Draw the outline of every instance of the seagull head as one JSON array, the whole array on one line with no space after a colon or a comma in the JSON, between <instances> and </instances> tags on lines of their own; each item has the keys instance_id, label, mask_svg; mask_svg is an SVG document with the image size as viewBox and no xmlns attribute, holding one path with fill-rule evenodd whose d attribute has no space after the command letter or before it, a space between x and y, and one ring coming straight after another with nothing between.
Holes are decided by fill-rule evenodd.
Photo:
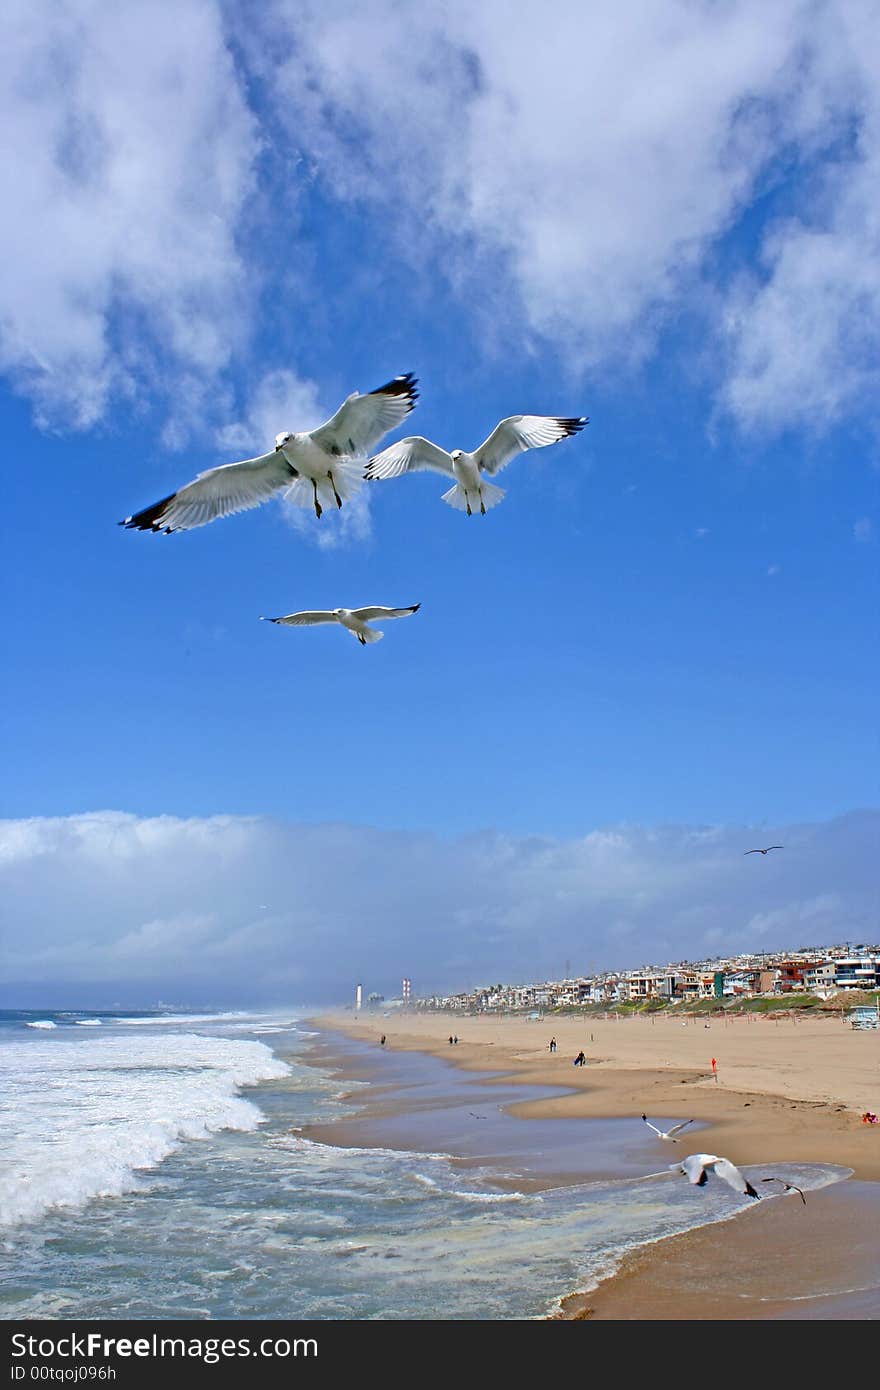
<instances>
[{"instance_id":1,"label":"seagull head","mask_svg":"<svg viewBox=\"0 0 880 1390\"><path fill-rule=\"evenodd\" d=\"M291 432L285 431L276 435L275 442L275 452L280 451L288 443L292 440L293 436Z\"/></svg>"},{"instance_id":2,"label":"seagull head","mask_svg":"<svg viewBox=\"0 0 880 1390\"><path fill-rule=\"evenodd\" d=\"M459 449L451 450L450 457L455 461L459 460L463 455L463 451Z\"/></svg>"}]
</instances>

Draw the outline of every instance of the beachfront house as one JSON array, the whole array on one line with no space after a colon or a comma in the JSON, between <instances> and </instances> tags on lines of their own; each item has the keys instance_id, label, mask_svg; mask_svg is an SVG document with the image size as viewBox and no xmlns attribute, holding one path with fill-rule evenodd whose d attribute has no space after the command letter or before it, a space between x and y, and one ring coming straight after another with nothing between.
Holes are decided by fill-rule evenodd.
<instances>
[{"instance_id":1,"label":"beachfront house","mask_svg":"<svg viewBox=\"0 0 880 1390\"><path fill-rule=\"evenodd\" d=\"M804 970L804 985L807 992L815 994L823 999L835 989L834 979L836 966L835 962L828 960L820 960L807 965Z\"/></svg>"},{"instance_id":2,"label":"beachfront house","mask_svg":"<svg viewBox=\"0 0 880 1390\"><path fill-rule=\"evenodd\" d=\"M838 959L834 963L834 989L851 989L870 990L880 988L880 955L860 954Z\"/></svg>"}]
</instances>

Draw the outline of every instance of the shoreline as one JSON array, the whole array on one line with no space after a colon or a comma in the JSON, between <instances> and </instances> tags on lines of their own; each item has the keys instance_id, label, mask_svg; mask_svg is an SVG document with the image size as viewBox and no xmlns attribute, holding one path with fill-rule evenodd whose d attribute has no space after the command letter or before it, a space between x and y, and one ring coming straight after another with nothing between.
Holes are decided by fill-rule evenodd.
<instances>
[{"instance_id":1,"label":"shoreline","mask_svg":"<svg viewBox=\"0 0 880 1390\"><path fill-rule=\"evenodd\" d=\"M639 1118L644 1110L655 1123L692 1118L706 1125L691 1147L658 1142L658 1156L670 1163L693 1148L720 1152L738 1164L818 1163L850 1169L854 1177L809 1194L807 1213L796 1196L752 1207L753 1218L714 1223L652 1241L627 1253L614 1273L588 1292L574 1291L560 1300L559 1319L880 1318L880 1239L867 1234L880 1228L880 1131L860 1123L861 1109L877 1109L877 1039L827 1019L783 1025L764 1019L705 1030L699 1022L681 1030L680 1020L612 1019L461 1017L440 1013L356 1016L348 1010L315 1014L310 1024L377 1047L384 1031L388 1050L428 1053L473 1073L478 1086L552 1086L554 1094L504 1106L521 1119ZM328 1046L323 1057L345 1079L371 1081L369 1096L358 1090L351 1095L370 1119L399 1112L406 1102L382 1087L373 1064L336 1054ZM326 1126L318 1137L345 1146L345 1121ZM588 1054L588 1066L573 1068L570 1061L582 1047ZM717 1080L706 1065L713 1054L719 1059ZM547 1041L555 1032L558 1053L548 1054ZM459 1030L460 1043L449 1046L449 1029Z\"/></svg>"}]
</instances>

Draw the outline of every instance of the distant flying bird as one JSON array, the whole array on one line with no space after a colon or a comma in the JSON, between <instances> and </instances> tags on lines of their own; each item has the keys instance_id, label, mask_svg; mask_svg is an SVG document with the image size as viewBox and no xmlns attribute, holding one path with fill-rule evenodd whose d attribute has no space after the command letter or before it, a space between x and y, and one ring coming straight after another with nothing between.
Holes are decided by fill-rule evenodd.
<instances>
[{"instance_id":1,"label":"distant flying bird","mask_svg":"<svg viewBox=\"0 0 880 1390\"><path fill-rule=\"evenodd\" d=\"M416 613L422 604L412 606L401 608L379 607L364 607L352 610L342 608L326 611L304 611L275 618L260 619L287 626L308 626L338 622L356 637L363 646L382 640L383 632L368 626L368 620L402 618Z\"/></svg>"},{"instance_id":2,"label":"distant flying bird","mask_svg":"<svg viewBox=\"0 0 880 1390\"><path fill-rule=\"evenodd\" d=\"M802 1190L798 1187L778 1177L766 1177L761 1179L762 1182L780 1182L787 1191L793 1191L798 1193L804 1205L806 1205L806 1199Z\"/></svg>"},{"instance_id":3,"label":"distant flying bird","mask_svg":"<svg viewBox=\"0 0 880 1390\"><path fill-rule=\"evenodd\" d=\"M435 471L455 479L455 486L441 496L443 501L470 516L478 509L483 514L503 499L505 491L484 479L496 475L521 452L554 444L580 431L589 422L586 417L571 418L530 415L519 415L502 420L484 442L472 454L458 449L448 452L424 437L408 437L387 448L369 461L363 477L371 481L392 479L415 471Z\"/></svg>"},{"instance_id":4,"label":"distant flying bird","mask_svg":"<svg viewBox=\"0 0 880 1390\"><path fill-rule=\"evenodd\" d=\"M313 506L318 518L323 513L319 493L327 503L331 496L338 508L361 484L364 459L385 434L398 427L415 405L418 396L416 378L410 373L396 378L366 395L351 394L331 419L311 432L294 433L287 431L277 434L273 451L262 456L210 469L171 495L118 523L126 528L168 533L199 527L221 517L258 506L284 488L296 505Z\"/></svg>"},{"instance_id":5,"label":"distant flying bird","mask_svg":"<svg viewBox=\"0 0 880 1390\"><path fill-rule=\"evenodd\" d=\"M784 846L778 845L776 846L771 846L764 848L751 849L751 850L744 852L745 855L753 853L760 853L764 855L773 850L784 848Z\"/></svg>"},{"instance_id":6,"label":"distant flying bird","mask_svg":"<svg viewBox=\"0 0 880 1390\"><path fill-rule=\"evenodd\" d=\"M693 1154L688 1156L680 1163L670 1165L670 1170L686 1175L692 1185L704 1186L707 1180L707 1170L713 1167L715 1174L736 1191L753 1198L758 1198L758 1193L737 1168L727 1158L705 1154Z\"/></svg>"},{"instance_id":7,"label":"distant flying bird","mask_svg":"<svg viewBox=\"0 0 880 1390\"><path fill-rule=\"evenodd\" d=\"M693 1119L673 1126L668 1132L661 1131L648 1121L644 1112L641 1117L644 1123L662 1140L677 1143L678 1141L674 1136L678 1135L681 1131L694 1122Z\"/></svg>"}]
</instances>

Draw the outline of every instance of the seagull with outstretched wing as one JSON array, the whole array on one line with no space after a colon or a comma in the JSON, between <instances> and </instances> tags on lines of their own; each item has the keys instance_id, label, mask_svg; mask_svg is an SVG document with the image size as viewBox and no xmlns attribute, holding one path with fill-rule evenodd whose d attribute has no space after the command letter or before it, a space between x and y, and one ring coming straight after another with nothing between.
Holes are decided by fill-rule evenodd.
<instances>
[{"instance_id":1,"label":"seagull with outstretched wing","mask_svg":"<svg viewBox=\"0 0 880 1390\"><path fill-rule=\"evenodd\" d=\"M781 1183L787 1192L796 1192L800 1197L804 1205L806 1205L806 1199L802 1190L796 1186L779 1177L772 1176L760 1179L764 1183L776 1182Z\"/></svg>"},{"instance_id":2,"label":"seagull with outstretched wing","mask_svg":"<svg viewBox=\"0 0 880 1390\"><path fill-rule=\"evenodd\" d=\"M705 1154L691 1154L678 1163L669 1166L672 1171L686 1175L692 1185L704 1186L707 1180L707 1171L712 1168L716 1175L736 1191L752 1198L758 1198L758 1193L738 1169L726 1158Z\"/></svg>"},{"instance_id":3,"label":"seagull with outstretched wing","mask_svg":"<svg viewBox=\"0 0 880 1390\"><path fill-rule=\"evenodd\" d=\"M646 1114L642 1113L641 1120L662 1140L674 1143L678 1142L676 1136L689 1125L694 1123L693 1119L672 1126L669 1131L663 1132L647 1120Z\"/></svg>"},{"instance_id":4,"label":"seagull with outstretched wing","mask_svg":"<svg viewBox=\"0 0 880 1390\"><path fill-rule=\"evenodd\" d=\"M392 479L411 472L434 471L453 479L455 485L441 497L449 505L470 515L478 510L483 514L503 499L506 491L485 480L496 475L521 452L554 444L580 431L588 422L587 417L555 417L520 414L501 421L486 440L472 454L458 449L449 452L423 437L408 437L390 446L369 461L364 476L371 481Z\"/></svg>"},{"instance_id":5,"label":"seagull with outstretched wing","mask_svg":"<svg viewBox=\"0 0 880 1390\"><path fill-rule=\"evenodd\" d=\"M299 506L313 506L318 518L322 513L321 497L334 500L338 508L361 485L364 460L386 434L399 426L412 410L418 397L416 378L409 372L366 394L352 393L330 420L311 432L279 432L272 451L254 458L213 468L198 475L193 481L153 505L124 519L120 524L126 528L168 533L200 527L218 518L258 506L282 490Z\"/></svg>"},{"instance_id":6,"label":"seagull with outstretched wing","mask_svg":"<svg viewBox=\"0 0 880 1390\"><path fill-rule=\"evenodd\" d=\"M369 621L402 618L416 613L422 605L416 604L410 607L398 608L375 606L351 610L343 608L298 612L275 618L262 619L278 624L294 627L338 623L355 636L362 645L377 643L385 635L382 631L369 626Z\"/></svg>"},{"instance_id":7,"label":"seagull with outstretched wing","mask_svg":"<svg viewBox=\"0 0 880 1390\"><path fill-rule=\"evenodd\" d=\"M762 848L757 848L744 852L744 856L753 853L760 853L765 855L772 850L781 849L785 846L778 845Z\"/></svg>"}]
</instances>

